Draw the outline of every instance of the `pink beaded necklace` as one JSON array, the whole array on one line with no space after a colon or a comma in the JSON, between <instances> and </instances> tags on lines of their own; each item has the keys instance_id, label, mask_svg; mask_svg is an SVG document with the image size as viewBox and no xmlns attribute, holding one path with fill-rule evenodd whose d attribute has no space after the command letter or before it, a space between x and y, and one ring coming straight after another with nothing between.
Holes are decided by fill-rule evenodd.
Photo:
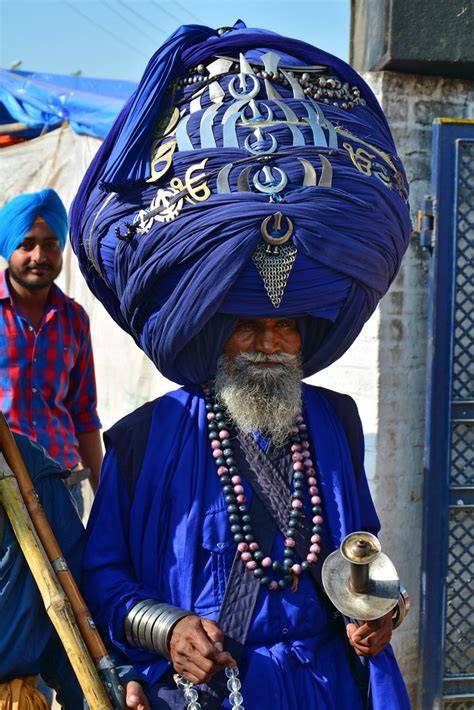
<instances>
[{"instance_id":1,"label":"pink beaded necklace","mask_svg":"<svg viewBox=\"0 0 474 710\"><path fill-rule=\"evenodd\" d=\"M204 387L209 437L213 456L225 499L231 531L242 561L260 583L271 591L282 590L291 584L293 591L297 588L299 575L317 561L320 550L320 534L323 521L321 503L314 464L311 458L307 429L302 416L298 416L294 425L290 431L292 466L293 471L292 480L291 504L288 527L285 533L283 561L274 560L259 549L259 544L255 539L241 477L236 464L231 437L224 410L218 402L212 387ZM306 558L299 563L294 560L295 550L295 534L300 521L305 515L304 509L305 487L311 505L312 517L312 534Z\"/></svg>"}]
</instances>

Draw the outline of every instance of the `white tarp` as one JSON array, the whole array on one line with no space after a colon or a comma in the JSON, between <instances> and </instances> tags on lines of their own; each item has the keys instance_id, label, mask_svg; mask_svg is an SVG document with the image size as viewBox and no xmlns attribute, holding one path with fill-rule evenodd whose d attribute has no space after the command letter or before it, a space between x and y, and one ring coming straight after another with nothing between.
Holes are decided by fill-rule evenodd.
<instances>
[{"instance_id":1,"label":"white tarp","mask_svg":"<svg viewBox=\"0 0 474 710\"><path fill-rule=\"evenodd\" d=\"M75 255L68 243L65 251L63 271L56 282L64 291L84 306L90 317L98 391L99 413L105 429L141 404L158 396L172 387L161 375L128 335L120 329L90 292L80 272ZM83 176L101 141L97 139L76 134L69 127L65 126L57 130L35 139L0 150L0 206L19 194L49 187L56 189L68 209L73 199Z\"/></svg>"}]
</instances>

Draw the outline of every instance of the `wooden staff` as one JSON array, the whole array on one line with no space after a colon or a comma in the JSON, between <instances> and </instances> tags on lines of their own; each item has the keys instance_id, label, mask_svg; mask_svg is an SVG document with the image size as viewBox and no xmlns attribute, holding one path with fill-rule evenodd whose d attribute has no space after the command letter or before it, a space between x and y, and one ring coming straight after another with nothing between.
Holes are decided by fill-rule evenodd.
<instances>
[{"instance_id":1,"label":"wooden staff","mask_svg":"<svg viewBox=\"0 0 474 710\"><path fill-rule=\"evenodd\" d=\"M63 634L65 625L78 625L82 644L79 655L91 655L93 663L94 681L90 686L90 679L80 678L78 672L83 664L71 659L71 664L77 675L87 701L92 709L113 708L118 710L124 707L123 690L118 681L114 667L81 594L62 554L45 514L14 438L2 413L0 411L0 449L19 489L20 497L32 524L33 529L42 545L46 558L36 556L37 564L37 573L32 566L29 551L23 553L42 594L47 610L69 656L69 651ZM61 624L61 629L57 628L49 610L53 607L50 600L49 587L43 591L48 595L44 595L37 576L41 577L45 560L48 564L48 569L54 570L54 576L66 598L66 606L72 609L72 618ZM29 527L24 523L18 532L6 505L5 507L20 545L23 549L21 534ZM12 501L11 485L1 485L4 490L9 490L7 506ZM10 484L13 480L8 476L3 478L2 483ZM110 698L106 694L98 676L97 668ZM89 701L90 688L93 688L94 700ZM59 599L57 588L54 593L54 599ZM83 683L87 684L87 692Z\"/></svg>"}]
</instances>

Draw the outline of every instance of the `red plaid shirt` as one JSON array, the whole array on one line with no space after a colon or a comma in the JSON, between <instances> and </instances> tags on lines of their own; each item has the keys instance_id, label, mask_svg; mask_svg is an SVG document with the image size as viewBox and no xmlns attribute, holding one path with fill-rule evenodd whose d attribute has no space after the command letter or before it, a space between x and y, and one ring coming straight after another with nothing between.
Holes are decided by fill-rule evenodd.
<instances>
[{"instance_id":1,"label":"red plaid shirt","mask_svg":"<svg viewBox=\"0 0 474 710\"><path fill-rule=\"evenodd\" d=\"M83 308L68 297L54 283L51 289L45 312L39 328L36 332L26 317L17 311L11 298L5 271L0 276L0 406L13 431L25 434L42 445L66 469L80 462L77 434L94 431L101 427L96 408L97 402L95 378L88 317Z\"/></svg>"}]
</instances>

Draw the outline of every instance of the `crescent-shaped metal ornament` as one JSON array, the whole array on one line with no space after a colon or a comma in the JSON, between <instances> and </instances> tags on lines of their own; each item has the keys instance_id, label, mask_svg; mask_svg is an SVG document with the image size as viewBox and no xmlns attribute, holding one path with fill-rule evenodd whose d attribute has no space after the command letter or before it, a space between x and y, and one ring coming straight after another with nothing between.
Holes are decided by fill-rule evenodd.
<instances>
[{"instance_id":1,"label":"crescent-shaped metal ornament","mask_svg":"<svg viewBox=\"0 0 474 710\"><path fill-rule=\"evenodd\" d=\"M244 168L239 175L237 182L237 188L239 192L250 192L251 190L249 182L249 175L254 166L249 166Z\"/></svg>"},{"instance_id":2,"label":"crescent-shaped metal ornament","mask_svg":"<svg viewBox=\"0 0 474 710\"><path fill-rule=\"evenodd\" d=\"M319 186L326 187L332 187L333 171L332 166L328 159L325 156L321 155L318 157L320 157L322 168L321 175L319 181Z\"/></svg>"},{"instance_id":3,"label":"crescent-shaped metal ornament","mask_svg":"<svg viewBox=\"0 0 474 710\"><path fill-rule=\"evenodd\" d=\"M226 194L231 192L229 182L229 175L233 166L233 163L228 163L222 167L218 174L216 182L216 189L218 194Z\"/></svg>"},{"instance_id":4,"label":"crescent-shaped metal ornament","mask_svg":"<svg viewBox=\"0 0 474 710\"><path fill-rule=\"evenodd\" d=\"M303 187L316 186L317 184L317 176L316 171L313 165L306 159L298 158L298 160L302 165L304 169Z\"/></svg>"},{"instance_id":5,"label":"crescent-shaped metal ornament","mask_svg":"<svg viewBox=\"0 0 474 710\"><path fill-rule=\"evenodd\" d=\"M288 241L293 234L294 226L290 218L286 217L281 212L277 212L268 216L261 222L261 233L265 242L275 246L280 246ZM287 222L287 230L280 236L275 236L275 232L277 233L281 232L281 224L283 217ZM269 227L272 220L274 220L274 228L270 234Z\"/></svg>"}]
</instances>

